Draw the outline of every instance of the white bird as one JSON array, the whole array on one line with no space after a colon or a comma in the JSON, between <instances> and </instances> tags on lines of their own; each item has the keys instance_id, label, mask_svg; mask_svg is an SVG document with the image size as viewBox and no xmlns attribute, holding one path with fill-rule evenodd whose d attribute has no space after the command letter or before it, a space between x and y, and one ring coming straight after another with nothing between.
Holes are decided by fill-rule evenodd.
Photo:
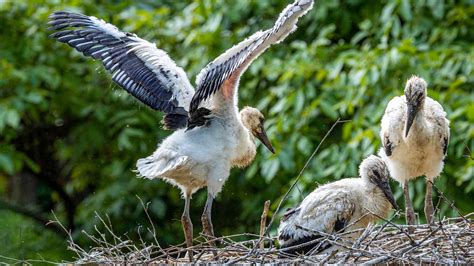
<instances>
[{"instance_id":1,"label":"white bird","mask_svg":"<svg viewBox=\"0 0 474 266\"><path fill-rule=\"evenodd\" d=\"M427 84L421 77L413 76L407 82L403 96L393 98L389 103L382 119L380 135L383 147L379 153L388 166L391 176L402 185L405 197L406 217L408 225L414 225L414 213L409 194L408 181L424 175L426 180L425 206L424 210L427 222L432 222L434 210L432 199L432 181L442 172L450 136L449 121L441 105L427 96Z\"/></svg>"},{"instance_id":2,"label":"white bird","mask_svg":"<svg viewBox=\"0 0 474 266\"><path fill-rule=\"evenodd\" d=\"M326 234L349 232L355 229L364 228L370 223L377 221L378 217L386 217L392 207L398 209L389 184L389 175L387 167L381 158L371 155L362 162L359 167L360 178L347 178L320 186L307 196L298 207L287 210L282 218L278 231L278 239L282 248L288 248L287 253L307 253L311 251L318 252L328 249L331 245L326 242L318 243L317 239L322 237L318 232ZM353 239L357 237L358 233L348 234L348 238ZM302 245L311 241L315 243Z\"/></svg>"},{"instance_id":3,"label":"white bird","mask_svg":"<svg viewBox=\"0 0 474 266\"><path fill-rule=\"evenodd\" d=\"M160 178L178 187L182 192L185 202L182 222L187 245L192 246L192 225L189 215L190 200L193 193L207 186L208 196L202 217L204 232L209 236L214 236L211 218L211 210L213 199L221 190L228 177L232 167L245 167L252 162L256 154L255 137L260 139L269 150L275 152L267 137L264 128L264 118L260 111L251 107L245 107L239 113L238 104L238 87L240 77L253 60L273 44L279 43L295 30L298 18L304 15L313 5L313 0L297 0L282 11L272 28L257 32L225 52L201 70L196 80L197 90L195 91L183 70L174 63L164 51L157 49L155 45L132 34L120 31L114 26L96 18L64 11L53 13L50 17L50 26L55 32L52 37L71 46L85 55L102 60L105 67L112 75L113 80L131 94L150 107L165 112L163 121L164 127L177 130L162 142L151 156L137 161L137 170L139 175L148 179Z\"/></svg>"}]
</instances>

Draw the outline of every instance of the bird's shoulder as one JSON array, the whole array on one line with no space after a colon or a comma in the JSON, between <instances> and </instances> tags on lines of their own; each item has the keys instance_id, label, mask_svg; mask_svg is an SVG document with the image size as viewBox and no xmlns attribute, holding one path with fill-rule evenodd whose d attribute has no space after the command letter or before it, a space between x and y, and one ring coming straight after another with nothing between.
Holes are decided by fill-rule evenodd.
<instances>
[{"instance_id":1,"label":"bird's shoulder","mask_svg":"<svg viewBox=\"0 0 474 266\"><path fill-rule=\"evenodd\" d=\"M384 117L390 117L403 115L403 114L406 109L406 99L404 95L400 96L397 96L390 100L385 110Z\"/></svg>"},{"instance_id":2,"label":"bird's shoulder","mask_svg":"<svg viewBox=\"0 0 474 266\"><path fill-rule=\"evenodd\" d=\"M397 96L391 100L388 104L382 119L381 127L382 125L382 130L386 130L393 131L399 127L403 127L404 121L406 109L406 103L405 96Z\"/></svg>"},{"instance_id":3,"label":"bird's shoulder","mask_svg":"<svg viewBox=\"0 0 474 266\"><path fill-rule=\"evenodd\" d=\"M428 96L425 100L425 115L428 119L432 119L440 120L440 122L444 124L448 124L450 122L446 119L447 115L444 109L440 103L433 99L429 97Z\"/></svg>"},{"instance_id":4,"label":"bird's shoulder","mask_svg":"<svg viewBox=\"0 0 474 266\"><path fill-rule=\"evenodd\" d=\"M381 125L381 129L380 136L383 144L386 149L389 146L396 146L400 139L401 139L405 121L406 105L406 101L405 96L397 96L392 99L388 104L384 114L382 118Z\"/></svg>"}]
</instances>

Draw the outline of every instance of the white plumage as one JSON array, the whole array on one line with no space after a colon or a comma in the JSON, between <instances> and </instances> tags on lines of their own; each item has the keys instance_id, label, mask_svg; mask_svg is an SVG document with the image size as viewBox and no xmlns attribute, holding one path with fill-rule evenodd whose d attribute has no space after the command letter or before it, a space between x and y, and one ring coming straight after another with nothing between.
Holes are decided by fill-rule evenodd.
<instances>
[{"instance_id":1,"label":"white plumage","mask_svg":"<svg viewBox=\"0 0 474 266\"><path fill-rule=\"evenodd\" d=\"M231 48L206 66L196 78L197 91L194 91L183 70L175 64L164 51L157 49L155 45L132 34L122 32L114 26L96 18L75 13L62 11L53 13L50 17L51 29L56 30L52 37L71 46L85 55L102 60L105 67L112 75L113 80L138 99L152 108L166 113L163 120L165 127L177 130L162 142L152 156L137 161L137 171L140 176L150 179L160 178L180 188L185 199L185 205L182 221L188 247L192 245L192 225L189 215L190 196L203 186L208 188L208 198L202 217L204 232L208 235L214 236L211 220L211 208L213 199L221 190L228 177L232 166L245 167L253 161L256 153L255 137L260 139L267 148L274 152L263 127L264 118L260 111L251 107L246 107L239 112L238 105L238 85L240 77L254 59L273 44L280 42L295 29L298 18L304 15L313 6L313 0L297 0L284 9L273 27L267 30L258 32Z\"/></svg>"},{"instance_id":2,"label":"white plumage","mask_svg":"<svg viewBox=\"0 0 474 266\"><path fill-rule=\"evenodd\" d=\"M379 154L385 161L389 169L391 176L403 186L406 199L407 215L407 223L414 224L414 215L408 193L408 181L424 175L428 183L425 204L425 212L427 221L431 221L433 210L431 195L432 180L442 172L450 135L449 122L441 105L427 96L427 83L421 78L414 76L407 81L405 89L405 95L391 99L382 118L380 135L383 146Z\"/></svg>"},{"instance_id":3,"label":"white plumage","mask_svg":"<svg viewBox=\"0 0 474 266\"><path fill-rule=\"evenodd\" d=\"M293 253L307 253L311 250L319 252L330 247L329 243L322 243L304 244L322 237L315 232L330 234L337 232L349 231L359 228L364 228L370 223L378 220L377 216L386 217L392 206L398 208L393 197L389 184L388 170L381 158L372 155L365 159L359 167L360 178L348 178L320 186L307 196L298 207L288 210L282 218L278 231L278 238L282 248L295 247L284 252ZM355 238L358 234L350 234L345 237Z\"/></svg>"}]
</instances>

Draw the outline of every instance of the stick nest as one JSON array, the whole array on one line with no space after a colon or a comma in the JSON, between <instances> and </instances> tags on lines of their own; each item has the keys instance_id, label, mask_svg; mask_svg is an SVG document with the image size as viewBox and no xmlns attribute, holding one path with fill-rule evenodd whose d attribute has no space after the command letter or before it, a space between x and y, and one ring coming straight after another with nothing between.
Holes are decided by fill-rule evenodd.
<instances>
[{"instance_id":1,"label":"stick nest","mask_svg":"<svg viewBox=\"0 0 474 266\"><path fill-rule=\"evenodd\" d=\"M291 255L275 246L276 239L248 233L222 237L209 241L202 235L194 240L195 246L188 249L183 245L162 248L155 237L155 243L143 243L137 244L113 233L111 225L101 219L107 231L98 233L99 237L84 232L97 246L86 251L74 243L71 237L68 247L78 255L75 263L96 263L101 264L134 263L190 263L185 252L192 251L194 255L194 262L201 263L348 263L431 263L454 264L474 264L474 226L472 218L474 213L457 218L446 218L440 219L433 225L426 224L414 226L414 231L408 234L408 226L395 224L388 220L381 224L360 229L360 237L355 240L348 240L343 234L328 234L320 233L324 236L318 239L318 243L325 242L330 243L335 248L322 254L311 254ZM213 247L212 242L218 242L217 247ZM154 229L148 231L154 234Z\"/></svg>"}]
</instances>

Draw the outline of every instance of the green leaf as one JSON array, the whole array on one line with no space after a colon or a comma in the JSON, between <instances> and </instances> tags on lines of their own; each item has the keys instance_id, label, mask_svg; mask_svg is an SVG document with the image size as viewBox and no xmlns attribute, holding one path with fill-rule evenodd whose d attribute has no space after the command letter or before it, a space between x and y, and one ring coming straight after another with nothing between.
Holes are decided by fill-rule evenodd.
<instances>
[{"instance_id":1,"label":"green leaf","mask_svg":"<svg viewBox=\"0 0 474 266\"><path fill-rule=\"evenodd\" d=\"M5 154L0 154L0 169L1 169L10 175L13 175L15 171L14 163L13 159Z\"/></svg>"},{"instance_id":2,"label":"green leaf","mask_svg":"<svg viewBox=\"0 0 474 266\"><path fill-rule=\"evenodd\" d=\"M19 113L15 110L9 109L11 110L6 110L4 114L3 113L5 123L13 128L18 128L20 121L20 117Z\"/></svg>"},{"instance_id":3,"label":"green leaf","mask_svg":"<svg viewBox=\"0 0 474 266\"><path fill-rule=\"evenodd\" d=\"M270 182L276 174L279 168L279 161L274 159L270 160L265 161L262 165L261 172L261 173L267 182Z\"/></svg>"},{"instance_id":4,"label":"green leaf","mask_svg":"<svg viewBox=\"0 0 474 266\"><path fill-rule=\"evenodd\" d=\"M411 8L412 8L410 4L410 0L401 0L400 11L400 12L402 16L405 20L410 21L412 20L412 13Z\"/></svg>"},{"instance_id":5,"label":"green leaf","mask_svg":"<svg viewBox=\"0 0 474 266\"><path fill-rule=\"evenodd\" d=\"M384 23L388 22L390 19L391 14L392 16L393 11L396 6L396 2L394 1L390 1L383 9L380 18L381 22Z\"/></svg>"}]
</instances>

